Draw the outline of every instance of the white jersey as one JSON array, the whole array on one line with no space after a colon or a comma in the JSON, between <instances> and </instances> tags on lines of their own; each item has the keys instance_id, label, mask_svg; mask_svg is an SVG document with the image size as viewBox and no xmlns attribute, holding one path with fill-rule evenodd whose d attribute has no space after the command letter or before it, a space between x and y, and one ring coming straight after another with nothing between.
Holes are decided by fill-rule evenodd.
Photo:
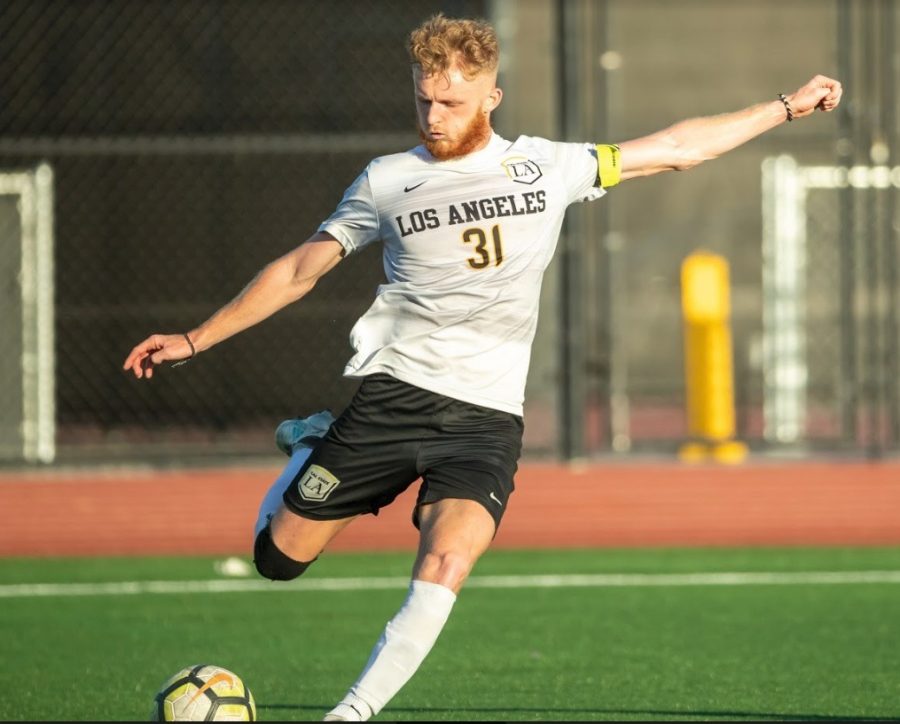
<instances>
[{"instance_id":1,"label":"white jersey","mask_svg":"<svg viewBox=\"0 0 900 724\"><path fill-rule=\"evenodd\" d=\"M594 146L522 136L512 143L494 134L485 148L457 160L436 161L422 145L409 151L374 159L348 189L335 212L318 229L333 235L349 254L380 238L387 283L379 286L374 302L353 328L349 337L355 353L346 365L345 374L354 378L380 372L419 387L473 404L521 415L530 355L537 322L542 276L555 250L565 210L571 202L600 198L605 192L598 186L598 163Z\"/></svg>"}]
</instances>

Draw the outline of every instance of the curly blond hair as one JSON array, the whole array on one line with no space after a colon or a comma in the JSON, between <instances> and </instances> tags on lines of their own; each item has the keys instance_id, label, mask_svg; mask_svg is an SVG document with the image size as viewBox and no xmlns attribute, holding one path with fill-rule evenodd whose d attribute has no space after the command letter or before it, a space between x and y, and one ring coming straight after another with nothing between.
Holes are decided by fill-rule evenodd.
<instances>
[{"instance_id":1,"label":"curly blond hair","mask_svg":"<svg viewBox=\"0 0 900 724\"><path fill-rule=\"evenodd\" d=\"M486 21L479 19L451 19L438 12L410 33L408 47L411 64L427 76L447 73L454 64L458 66L468 80L484 72L496 72L499 61L499 46L494 28Z\"/></svg>"}]
</instances>

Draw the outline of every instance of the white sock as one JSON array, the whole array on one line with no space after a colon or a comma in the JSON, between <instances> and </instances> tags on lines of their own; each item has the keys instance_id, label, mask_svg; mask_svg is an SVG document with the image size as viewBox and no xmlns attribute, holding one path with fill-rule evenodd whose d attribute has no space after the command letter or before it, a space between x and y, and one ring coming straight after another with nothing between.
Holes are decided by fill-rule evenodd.
<instances>
[{"instance_id":1,"label":"white sock","mask_svg":"<svg viewBox=\"0 0 900 724\"><path fill-rule=\"evenodd\" d=\"M398 613L388 622L361 675L340 703L328 715L339 716L346 720L364 721L377 714L413 675L432 648L448 618L457 596L447 587L429 582L413 580L408 595Z\"/></svg>"},{"instance_id":2,"label":"white sock","mask_svg":"<svg viewBox=\"0 0 900 724\"><path fill-rule=\"evenodd\" d=\"M267 492L262 500L254 530L254 539L258 536L259 532L265 527L282 502L284 492L290 484L296 474L312 452L312 448L304 446L298 446L286 466Z\"/></svg>"}]
</instances>

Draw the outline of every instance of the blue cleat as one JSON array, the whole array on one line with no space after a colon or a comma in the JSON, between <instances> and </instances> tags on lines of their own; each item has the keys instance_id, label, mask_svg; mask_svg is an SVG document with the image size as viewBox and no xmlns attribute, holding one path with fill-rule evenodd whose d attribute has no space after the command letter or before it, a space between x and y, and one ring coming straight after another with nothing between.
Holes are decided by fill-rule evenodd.
<instances>
[{"instance_id":1,"label":"blue cleat","mask_svg":"<svg viewBox=\"0 0 900 724\"><path fill-rule=\"evenodd\" d=\"M283 421L278 426L275 432L275 441L277 448L290 457L298 447L312 447L325 435L335 419L329 410L324 410L304 418L294 418Z\"/></svg>"}]
</instances>

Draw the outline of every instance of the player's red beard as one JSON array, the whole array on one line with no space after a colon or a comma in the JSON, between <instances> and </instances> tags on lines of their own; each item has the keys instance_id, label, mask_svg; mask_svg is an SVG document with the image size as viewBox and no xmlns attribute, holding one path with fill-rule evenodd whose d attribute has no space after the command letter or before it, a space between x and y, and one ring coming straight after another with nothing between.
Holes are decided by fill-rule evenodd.
<instances>
[{"instance_id":1,"label":"player's red beard","mask_svg":"<svg viewBox=\"0 0 900 724\"><path fill-rule=\"evenodd\" d=\"M456 141L452 141L447 139L429 140L423 129L419 125L419 135L429 153L437 160L444 161L459 158L469 154L485 144L490 138L492 131L489 120L489 114L477 112L473 118Z\"/></svg>"}]
</instances>

